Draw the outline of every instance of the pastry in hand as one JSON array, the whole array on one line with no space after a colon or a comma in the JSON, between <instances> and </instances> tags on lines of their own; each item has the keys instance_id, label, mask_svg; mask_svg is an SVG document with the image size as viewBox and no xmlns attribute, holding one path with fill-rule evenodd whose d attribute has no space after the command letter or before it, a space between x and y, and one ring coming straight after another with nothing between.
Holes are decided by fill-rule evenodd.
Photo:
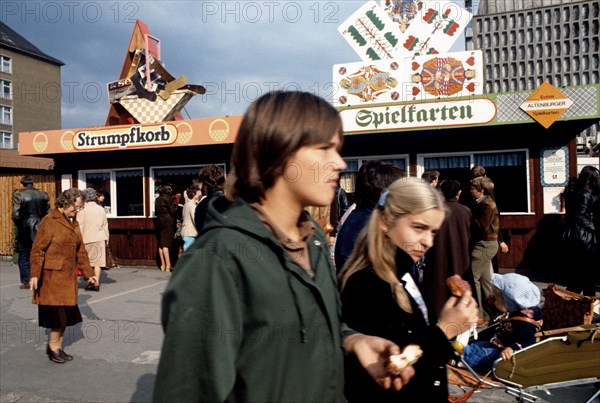
<instances>
[{"instance_id":1,"label":"pastry in hand","mask_svg":"<svg viewBox=\"0 0 600 403\"><path fill-rule=\"evenodd\" d=\"M394 375L398 375L405 368L413 364L422 356L423 352L419 346L415 344L408 344L403 350L401 354L390 355L386 360L385 366L387 371Z\"/></svg>"},{"instance_id":2,"label":"pastry in hand","mask_svg":"<svg viewBox=\"0 0 600 403\"><path fill-rule=\"evenodd\" d=\"M466 281L461 278L458 274L456 274L446 279L446 283L450 290L452 295L459 298L463 296L465 292L471 290L470 284Z\"/></svg>"}]
</instances>

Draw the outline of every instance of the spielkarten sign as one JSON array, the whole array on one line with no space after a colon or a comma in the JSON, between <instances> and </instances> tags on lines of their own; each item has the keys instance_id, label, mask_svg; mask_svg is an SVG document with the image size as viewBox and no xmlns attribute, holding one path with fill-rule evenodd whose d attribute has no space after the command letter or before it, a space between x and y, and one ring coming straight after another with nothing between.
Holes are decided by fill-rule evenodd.
<instances>
[{"instance_id":1,"label":"spielkarten sign","mask_svg":"<svg viewBox=\"0 0 600 403\"><path fill-rule=\"evenodd\" d=\"M469 99L460 100L374 105L342 109L340 112L342 119L345 134L367 133L377 131L397 131L429 128L473 125L490 123L496 116L496 105L492 100L485 98Z\"/></svg>"}]
</instances>

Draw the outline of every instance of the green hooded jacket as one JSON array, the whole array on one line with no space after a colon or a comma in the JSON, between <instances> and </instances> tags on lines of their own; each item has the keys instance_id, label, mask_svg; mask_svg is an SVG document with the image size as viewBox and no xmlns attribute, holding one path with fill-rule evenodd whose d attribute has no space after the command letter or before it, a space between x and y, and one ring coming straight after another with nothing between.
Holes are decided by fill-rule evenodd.
<instances>
[{"instance_id":1,"label":"green hooded jacket","mask_svg":"<svg viewBox=\"0 0 600 403\"><path fill-rule=\"evenodd\" d=\"M316 275L312 280L283 248L281 244L259 219L253 209L242 198L230 203L223 197L212 201L208 210L206 224L196 243L181 256L173 276L164 293L162 303L162 319L165 335L154 391L154 402L334 402L345 401L343 394L343 338L353 332L341 324L339 296L326 240L320 228L307 240L311 264Z\"/></svg>"}]
</instances>

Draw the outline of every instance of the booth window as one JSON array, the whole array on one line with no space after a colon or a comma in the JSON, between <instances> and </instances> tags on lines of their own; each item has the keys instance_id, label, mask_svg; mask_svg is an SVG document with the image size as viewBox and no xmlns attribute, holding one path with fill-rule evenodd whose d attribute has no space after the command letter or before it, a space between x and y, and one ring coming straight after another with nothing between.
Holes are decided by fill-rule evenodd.
<instances>
[{"instance_id":1,"label":"booth window","mask_svg":"<svg viewBox=\"0 0 600 403\"><path fill-rule=\"evenodd\" d=\"M109 170L80 171L79 176L80 188L90 187L103 192L105 197L102 205L106 210L109 216L117 217L134 216L144 216L144 206L143 202L144 194L144 175L143 168L136 168L134 169Z\"/></svg>"},{"instance_id":2,"label":"booth window","mask_svg":"<svg viewBox=\"0 0 600 403\"><path fill-rule=\"evenodd\" d=\"M207 164L198 164L200 165L186 166L164 167L156 167L150 168L150 185L151 205L152 217L154 214L154 201L159 195L158 190L160 185L170 185L173 190L173 195L182 194L181 200L181 204L184 204L183 192L189 187L198 181L198 174L201 168ZM220 166L226 176L226 165L223 163L219 163L214 165Z\"/></svg>"},{"instance_id":3,"label":"booth window","mask_svg":"<svg viewBox=\"0 0 600 403\"><path fill-rule=\"evenodd\" d=\"M366 162L372 160L376 160L392 164L398 167L407 175L408 169L408 155L402 155L398 156L365 157L349 158L345 159L347 166L345 170L340 173L340 185L346 192L351 194L354 193L354 188L356 175L361 165Z\"/></svg>"},{"instance_id":4,"label":"booth window","mask_svg":"<svg viewBox=\"0 0 600 403\"><path fill-rule=\"evenodd\" d=\"M450 155L421 156L418 158L419 164L419 176L424 170L433 169L440 171L440 179L456 179L465 186L469 185L471 167L478 165L485 166L486 174L495 184L495 197L501 213L530 213L529 183L528 150L515 150L513 151L465 153Z\"/></svg>"}]
</instances>

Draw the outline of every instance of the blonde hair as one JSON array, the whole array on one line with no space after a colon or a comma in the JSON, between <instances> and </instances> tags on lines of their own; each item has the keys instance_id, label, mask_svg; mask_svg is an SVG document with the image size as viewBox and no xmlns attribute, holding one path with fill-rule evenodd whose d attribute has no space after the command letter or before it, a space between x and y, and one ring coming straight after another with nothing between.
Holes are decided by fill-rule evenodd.
<instances>
[{"instance_id":1,"label":"blonde hair","mask_svg":"<svg viewBox=\"0 0 600 403\"><path fill-rule=\"evenodd\" d=\"M389 228L394 226L400 217L410 214L417 214L432 209L438 209L446 213L445 202L440 192L429 185L416 178L407 178L397 180L391 184L387 191L383 194L366 227L360 234L352 254L347 261L339 275L342 291L349 277L356 272L368 268L372 268L376 275L390 285L394 296L400 308L407 312L412 314L412 307L406 291L396 275L396 255L397 247L386 234L382 228L382 223Z\"/></svg>"}]
</instances>

